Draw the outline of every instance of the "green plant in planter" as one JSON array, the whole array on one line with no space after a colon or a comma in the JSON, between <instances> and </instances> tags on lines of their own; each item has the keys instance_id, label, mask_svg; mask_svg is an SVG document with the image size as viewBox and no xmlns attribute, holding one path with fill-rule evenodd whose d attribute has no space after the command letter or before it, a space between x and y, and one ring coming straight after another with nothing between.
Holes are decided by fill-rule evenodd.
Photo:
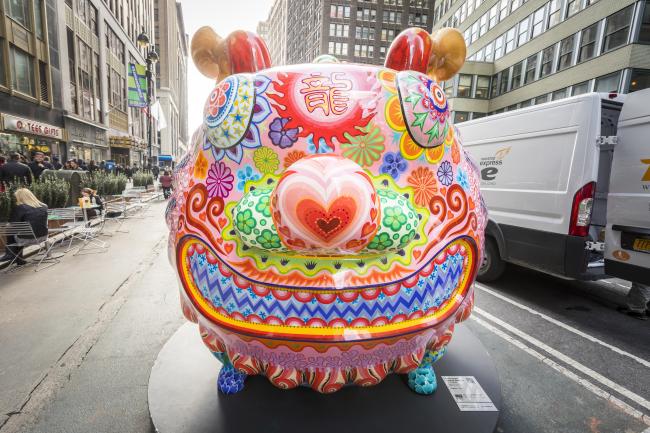
<instances>
[{"instance_id":1,"label":"green plant in planter","mask_svg":"<svg viewBox=\"0 0 650 433\"><path fill-rule=\"evenodd\" d=\"M154 179L153 175L149 172L139 172L133 175L133 186L136 187L146 187L149 185L153 185L154 183Z\"/></svg>"}]
</instances>

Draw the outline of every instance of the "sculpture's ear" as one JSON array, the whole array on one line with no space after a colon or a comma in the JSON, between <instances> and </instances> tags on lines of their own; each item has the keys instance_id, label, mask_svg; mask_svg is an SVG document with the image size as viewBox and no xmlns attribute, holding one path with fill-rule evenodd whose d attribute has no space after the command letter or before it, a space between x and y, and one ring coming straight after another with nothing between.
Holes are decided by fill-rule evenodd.
<instances>
[{"instance_id":1,"label":"sculpture's ear","mask_svg":"<svg viewBox=\"0 0 650 433\"><path fill-rule=\"evenodd\" d=\"M238 30L233 32L224 39L219 36L212 28L206 26L199 29L192 38L191 47L192 58L197 69L206 76L220 81L232 74L239 73L251 73L271 66L270 56L265 43L259 36L251 32Z\"/></svg>"},{"instance_id":2,"label":"sculpture's ear","mask_svg":"<svg viewBox=\"0 0 650 433\"><path fill-rule=\"evenodd\" d=\"M430 35L424 30L420 28L410 28L401 32L392 43L386 57L385 66L399 71L410 70L425 73L438 81L444 81L454 76L464 64L466 53L466 47L465 42L460 32L452 28L443 28Z\"/></svg>"}]
</instances>

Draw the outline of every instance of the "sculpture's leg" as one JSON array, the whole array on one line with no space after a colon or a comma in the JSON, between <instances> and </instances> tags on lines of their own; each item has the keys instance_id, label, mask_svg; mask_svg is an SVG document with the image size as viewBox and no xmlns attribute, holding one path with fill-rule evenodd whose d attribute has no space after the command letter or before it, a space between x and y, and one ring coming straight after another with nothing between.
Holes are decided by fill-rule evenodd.
<instances>
[{"instance_id":1,"label":"sculpture's leg","mask_svg":"<svg viewBox=\"0 0 650 433\"><path fill-rule=\"evenodd\" d=\"M418 394L429 395L433 393L437 388L437 382L435 372L432 364L434 363L444 355L446 348L443 348L437 351L429 351L426 353L419 366L408 374L408 383L410 388Z\"/></svg>"},{"instance_id":2,"label":"sculpture's leg","mask_svg":"<svg viewBox=\"0 0 650 433\"><path fill-rule=\"evenodd\" d=\"M222 362L223 365L218 376L218 389L225 394L233 394L241 391L244 387L244 382L246 378L246 374L241 372L234 368L230 362L226 353L220 352L214 352L213 355Z\"/></svg>"}]
</instances>

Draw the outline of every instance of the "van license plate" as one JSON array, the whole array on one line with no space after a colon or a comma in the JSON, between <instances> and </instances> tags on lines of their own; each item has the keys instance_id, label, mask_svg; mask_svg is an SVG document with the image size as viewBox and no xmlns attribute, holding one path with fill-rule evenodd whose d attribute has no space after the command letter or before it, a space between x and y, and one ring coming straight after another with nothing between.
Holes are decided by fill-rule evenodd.
<instances>
[{"instance_id":1,"label":"van license plate","mask_svg":"<svg viewBox=\"0 0 650 433\"><path fill-rule=\"evenodd\" d=\"M646 239L638 238L634 240L633 245L633 250L643 252L650 253L650 239Z\"/></svg>"}]
</instances>

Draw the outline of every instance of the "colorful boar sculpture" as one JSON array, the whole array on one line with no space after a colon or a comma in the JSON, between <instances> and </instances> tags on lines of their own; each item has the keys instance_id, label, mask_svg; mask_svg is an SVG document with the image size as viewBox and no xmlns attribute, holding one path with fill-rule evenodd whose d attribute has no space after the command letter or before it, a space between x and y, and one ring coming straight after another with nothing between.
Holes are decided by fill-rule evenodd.
<instances>
[{"instance_id":1,"label":"colorful boar sculpture","mask_svg":"<svg viewBox=\"0 0 650 433\"><path fill-rule=\"evenodd\" d=\"M265 43L254 34L238 30L223 40L209 28L201 28L192 40L192 59L202 73L218 81L205 102L203 125L194 133L188 153L177 165L174 176L175 188L167 209L170 259L180 275L182 311L187 319L198 324L203 342L223 365L217 382L222 393L240 392L248 375L265 375L275 386L286 389L304 385L324 394L334 392L349 384L368 386L381 382L389 373L408 374L409 386L418 393L431 394L437 386L432 364L443 355L456 323L469 317L473 304L473 278L481 261L486 212L480 193L478 169L463 150L441 82L454 76L465 61L465 43L458 32L447 28L431 35L420 29L407 29L396 38L387 54L386 67L341 63L331 56L321 56L315 63L271 68Z\"/></svg>"}]
</instances>

